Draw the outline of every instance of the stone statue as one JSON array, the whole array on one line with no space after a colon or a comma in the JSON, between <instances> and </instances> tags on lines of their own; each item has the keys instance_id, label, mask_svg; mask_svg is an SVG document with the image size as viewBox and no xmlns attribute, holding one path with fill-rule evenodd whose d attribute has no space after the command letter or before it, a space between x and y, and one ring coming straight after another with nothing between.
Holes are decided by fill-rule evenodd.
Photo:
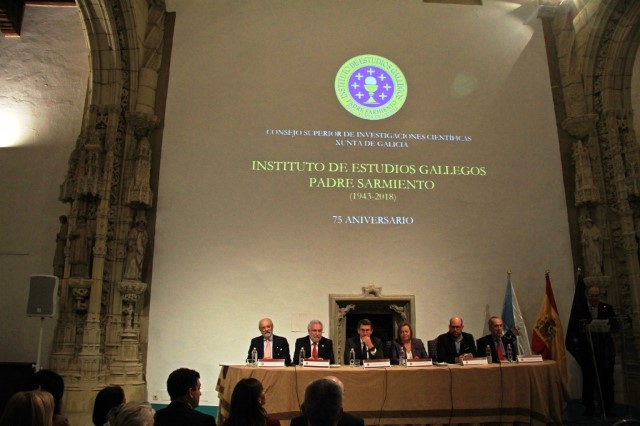
<instances>
[{"instance_id":1,"label":"stone statue","mask_svg":"<svg viewBox=\"0 0 640 426\"><path fill-rule=\"evenodd\" d=\"M127 253L125 261L123 279L128 280L141 280L143 262L148 241L148 234L146 228L146 220L143 216L138 218L134 227L130 231L127 238Z\"/></svg>"},{"instance_id":2,"label":"stone statue","mask_svg":"<svg viewBox=\"0 0 640 426\"><path fill-rule=\"evenodd\" d=\"M584 258L586 276L601 276L602 274L603 259L602 250L602 239L600 231L590 218L587 218L582 229L581 238L581 242L583 250L583 260Z\"/></svg>"},{"instance_id":3,"label":"stone statue","mask_svg":"<svg viewBox=\"0 0 640 426\"><path fill-rule=\"evenodd\" d=\"M64 215L59 216L60 227L59 231L56 235L56 246L53 261L53 274L59 278L62 278L64 273L65 259L65 248L67 240L68 226L68 218Z\"/></svg>"},{"instance_id":4,"label":"stone statue","mask_svg":"<svg viewBox=\"0 0 640 426\"><path fill-rule=\"evenodd\" d=\"M70 277L89 278L92 243L93 237L90 230L85 216L79 216L77 221L76 228L70 233L69 238L70 242L69 261L71 266Z\"/></svg>"},{"instance_id":5,"label":"stone statue","mask_svg":"<svg viewBox=\"0 0 640 426\"><path fill-rule=\"evenodd\" d=\"M133 327L134 315L134 306L130 303L128 303L123 306L124 322L125 329L130 329Z\"/></svg>"}]
</instances>

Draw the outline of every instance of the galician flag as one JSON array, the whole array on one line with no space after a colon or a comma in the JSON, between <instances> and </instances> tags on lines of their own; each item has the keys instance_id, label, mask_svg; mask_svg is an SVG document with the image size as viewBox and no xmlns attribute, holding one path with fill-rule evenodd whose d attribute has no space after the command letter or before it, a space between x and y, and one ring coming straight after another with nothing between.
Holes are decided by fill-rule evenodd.
<instances>
[{"instance_id":1,"label":"galician flag","mask_svg":"<svg viewBox=\"0 0 640 426\"><path fill-rule=\"evenodd\" d=\"M531 347L533 353L542 355L543 359L556 361L561 374L565 381L567 380L566 356L563 331L558 312L549 277L548 271L546 274L546 289L542 304L537 317L533 332Z\"/></svg>"},{"instance_id":2,"label":"galician flag","mask_svg":"<svg viewBox=\"0 0 640 426\"><path fill-rule=\"evenodd\" d=\"M507 285L504 298L502 313L502 318L505 332L511 330L516 335L518 347L518 354L531 355L531 349L527 329L519 306L509 272Z\"/></svg>"}]
</instances>

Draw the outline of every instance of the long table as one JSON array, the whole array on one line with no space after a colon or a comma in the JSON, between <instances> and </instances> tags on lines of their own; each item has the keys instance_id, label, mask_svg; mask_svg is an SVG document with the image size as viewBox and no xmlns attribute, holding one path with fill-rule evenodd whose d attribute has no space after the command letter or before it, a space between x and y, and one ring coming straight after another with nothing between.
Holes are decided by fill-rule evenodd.
<instances>
[{"instance_id":1,"label":"long table","mask_svg":"<svg viewBox=\"0 0 640 426\"><path fill-rule=\"evenodd\" d=\"M290 419L299 415L306 385L313 380L328 375L335 375L345 384L344 410L364 418L366 424L386 425L407 424L432 424L523 423L535 425L562 424L562 419L568 396L566 385L554 361L545 361L541 363L437 366L421 368L392 367L384 368L310 368L304 367L260 368L228 365L221 368L216 389L219 396L219 423L228 416L229 403L234 386L241 379L251 377L261 380L266 394L265 408L269 415L279 418L283 425L288 425Z\"/></svg>"}]
</instances>

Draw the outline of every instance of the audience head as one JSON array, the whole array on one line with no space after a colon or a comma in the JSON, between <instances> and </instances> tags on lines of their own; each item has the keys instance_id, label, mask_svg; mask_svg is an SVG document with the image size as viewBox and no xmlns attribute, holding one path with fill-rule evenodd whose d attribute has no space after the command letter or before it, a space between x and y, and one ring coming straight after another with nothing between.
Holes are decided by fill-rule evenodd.
<instances>
[{"instance_id":1,"label":"audience head","mask_svg":"<svg viewBox=\"0 0 640 426\"><path fill-rule=\"evenodd\" d=\"M128 402L115 408L110 412L108 420L109 422L109 426L153 426L155 412L149 403L145 402Z\"/></svg>"},{"instance_id":2,"label":"audience head","mask_svg":"<svg viewBox=\"0 0 640 426\"><path fill-rule=\"evenodd\" d=\"M342 414L343 392L341 387L333 380L326 378L322 378L312 382L307 386L302 410L308 421L311 426L336 426Z\"/></svg>"},{"instance_id":3,"label":"audience head","mask_svg":"<svg viewBox=\"0 0 640 426\"><path fill-rule=\"evenodd\" d=\"M401 342L409 342L413 336L413 333L412 328L410 324L406 322L402 322L398 327L397 332L398 340Z\"/></svg>"},{"instance_id":4,"label":"audience head","mask_svg":"<svg viewBox=\"0 0 640 426\"><path fill-rule=\"evenodd\" d=\"M312 342L317 343L319 342L322 337L323 331L323 325L321 321L317 320L311 320L309 324L308 325L308 334Z\"/></svg>"},{"instance_id":5,"label":"audience head","mask_svg":"<svg viewBox=\"0 0 640 426\"><path fill-rule=\"evenodd\" d=\"M181 368L172 372L169 376L167 382L167 390L172 401L182 401L188 403L192 408L196 408L198 406L201 393L201 389L200 376L198 372L194 370L186 368Z\"/></svg>"},{"instance_id":6,"label":"audience head","mask_svg":"<svg viewBox=\"0 0 640 426\"><path fill-rule=\"evenodd\" d=\"M338 377L334 376L325 376L324 378L332 381L338 385L343 393L344 395L344 385L343 383Z\"/></svg>"},{"instance_id":7,"label":"audience head","mask_svg":"<svg viewBox=\"0 0 640 426\"><path fill-rule=\"evenodd\" d=\"M263 425L266 413L263 407L266 401L264 390L260 381L254 378L244 378L237 383L232 393L230 405L229 420L229 424L236 425Z\"/></svg>"},{"instance_id":8,"label":"audience head","mask_svg":"<svg viewBox=\"0 0 640 426\"><path fill-rule=\"evenodd\" d=\"M373 331L373 326L371 321L367 319L362 319L358 322L358 326L357 330L360 337L371 336L371 335Z\"/></svg>"},{"instance_id":9,"label":"audience head","mask_svg":"<svg viewBox=\"0 0 640 426\"><path fill-rule=\"evenodd\" d=\"M53 397L49 392L37 390L19 392L13 395L8 401L0 418L0 426L51 426L53 421L54 405L54 401Z\"/></svg>"},{"instance_id":10,"label":"audience head","mask_svg":"<svg viewBox=\"0 0 640 426\"><path fill-rule=\"evenodd\" d=\"M500 317L494 316L492 316L488 321L489 330L494 339L496 339L500 338L503 334L503 321Z\"/></svg>"},{"instance_id":11,"label":"audience head","mask_svg":"<svg viewBox=\"0 0 640 426\"><path fill-rule=\"evenodd\" d=\"M42 369L38 371L31 377L30 384L31 389L47 391L53 396L54 402L54 414L60 414L61 402L64 391L64 380L60 375L51 370Z\"/></svg>"},{"instance_id":12,"label":"audience head","mask_svg":"<svg viewBox=\"0 0 640 426\"><path fill-rule=\"evenodd\" d=\"M124 391L120 386L113 385L115 386L108 386L100 390L96 396L94 404L92 419L95 426L101 426L105 424L107 420L107 415L112 408L117 407L126 402Z\"/></svg>"},{"instance_id":13,"label":"audience head","mask_svg":"<svg viewBox=\"0 0 640 426\"><path fill-rule=\"evenodd\" d=\"M269 318L264 318L259 321L258 327L261 334L265 339L269 339L272 337L273 333L273 323L271 319Z\"/></svg>"},{"instance_id":14,"label":"audience head","mask_svg":"<svg viewBox=\"0 0 640 426\"><path fill-rule=\"evenodd\" d=\"M455 338L461 337L464 327L462 318L455 316L450 318L449 327L449 333Z\"/></svg>"}]
</instances>

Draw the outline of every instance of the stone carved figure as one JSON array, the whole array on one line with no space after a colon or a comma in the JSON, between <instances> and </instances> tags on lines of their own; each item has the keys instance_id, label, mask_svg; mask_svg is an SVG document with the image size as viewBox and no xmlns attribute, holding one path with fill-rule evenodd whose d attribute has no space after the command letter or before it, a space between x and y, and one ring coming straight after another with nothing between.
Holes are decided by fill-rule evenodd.
<instances>
[{"instance_id":1,"label":"stone carved figure","mask_svg":"<svg viewBox=\"0 0 640 426\"><path fill-rule=\"evenodd\" d=\"M71 266L70 277L89 278L92 243L93 237L85 216L79 216L77 222L75 229L69 234L70 245L69 256L69 262Z\"/></svg>"},{"instance_id":2,"label":"stone carved figure","mask_svg":"<svg viewBox=\"0 0 640 426\"><path fill-rule=\"evenodd\" d=\"M64 215L59 216L60 227L59 231L56 235L56 246L53 261L53 267L54 275L58 277L58 278L62 278L64 273L65 259L65 248L67 240L68 226L68 218Z\"/></svg>"},{"instance_id":3,"label":"stone carved figure","mask_svg":"<svg viewBox=\"0 0 640 426\"><path fill-rule=\"evenodd\" d=\"M584 223L581 234L581 242L583 250L583 260L584 258L586 276L601 276L603 263L602 246L603 245L600 231L590 218L587 218Z\"/></svg>"},{"instance_id":4,"label":"stone carved figure","mask_svg":"<svg viewBox=\"0 0 640 426\"><path fill-rule=\"evenodd\" d=\"M128 303L123 306L124 324L125 329L129 329L133 328L134 318L134 308L133 304L129 303Z\"/></svg>"},{"instance_id":5,"label":"stone carved figure","mask_svg":"<svg viewBox=\"0 0 640 426\"><path fill-rule=\"evenodd\" d=\"M123 279L128 280L140 280L142 273L142 267L148 239L148 234L146 228L147 223L145 218L142 216L137 219L134 227L130 231L127 238L127 253L125 261Z\"/></svg>"}]
</instances>

